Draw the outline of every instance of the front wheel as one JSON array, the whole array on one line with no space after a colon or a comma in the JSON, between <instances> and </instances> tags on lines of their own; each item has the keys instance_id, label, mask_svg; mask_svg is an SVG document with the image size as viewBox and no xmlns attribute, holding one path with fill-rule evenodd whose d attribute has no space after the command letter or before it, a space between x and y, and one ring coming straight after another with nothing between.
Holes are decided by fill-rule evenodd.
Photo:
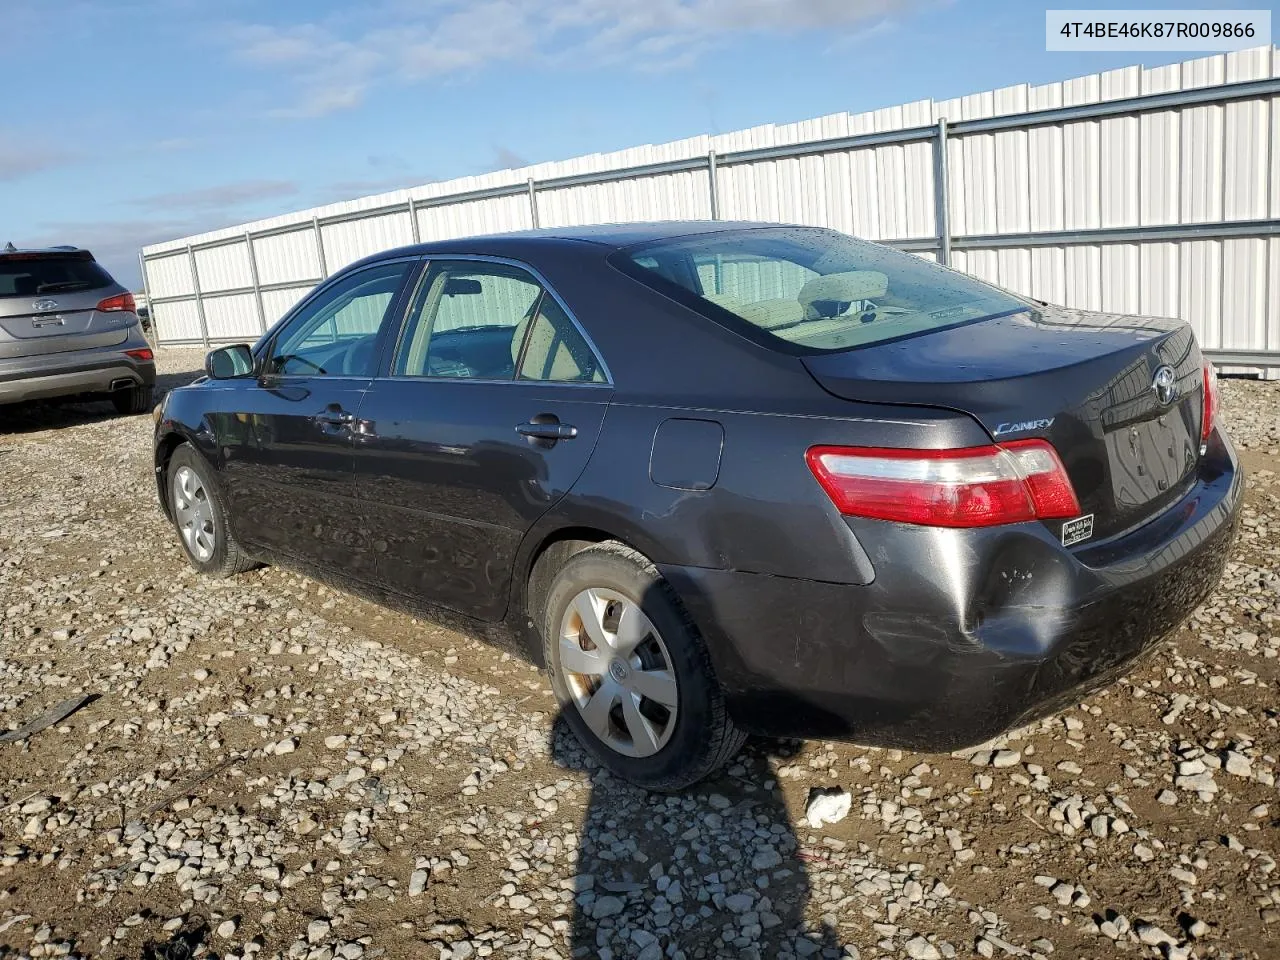
<instances>
[{"instance_id":1,"label":"front wheel","mask_svg":"<svg viewBox=\"0 0 1280 960\"><path fill-rule=\"evenodd\" d=\"M546 595L542 628L545 663L565 720L581 742L613 773L647 790L678 791L712 774L736 754L746 738L730 721L703 640L674 593L650 561L625 545L607 541L572 555L556 575Z\"/></svg>"},{"instance_id":2,"label":"front wheel","mask_svg":"<svg viewBox=\"0 0 1280 960\"><path fill-rule=\"evenodd\" d=\"M184 550L192 566L201 573L222 578L250 569L257 564L242 549L230 530L225 505L208 465L190 445L184 443L175 450L169 461L167 472L170 512Z\"/></svg>"}]
</instances>

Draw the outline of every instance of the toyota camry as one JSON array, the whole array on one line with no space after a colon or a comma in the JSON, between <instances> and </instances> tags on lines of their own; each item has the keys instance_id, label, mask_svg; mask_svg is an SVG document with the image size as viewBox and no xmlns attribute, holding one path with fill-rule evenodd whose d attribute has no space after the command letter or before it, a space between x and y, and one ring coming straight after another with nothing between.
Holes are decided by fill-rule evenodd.
<instances>
[{"instance_id":1,"label":"toyota camry","mask_svg":"<svg viewBox=\"0 0 1280 960\"><path fill-rule=\"evenodd\" d=\"M156 413L155 470L160 502L196 570L225 577L259 562L281 563L392 603L494 627L544 667L568 725L610 770L649 789L675 790L708 775L733 755L747 734L832 738L935 752L974 744L1063 706L1113 678L1169 633L1215 588L1234 536L1244 478L1221 424L1215 375L1184 321L1070 310L1027 299L902 252L815 227L694 222L581 227L435 242L379 253L330 276L254 344L213 350L201 380L170 393Z\"/></svg>"}]
</instances>

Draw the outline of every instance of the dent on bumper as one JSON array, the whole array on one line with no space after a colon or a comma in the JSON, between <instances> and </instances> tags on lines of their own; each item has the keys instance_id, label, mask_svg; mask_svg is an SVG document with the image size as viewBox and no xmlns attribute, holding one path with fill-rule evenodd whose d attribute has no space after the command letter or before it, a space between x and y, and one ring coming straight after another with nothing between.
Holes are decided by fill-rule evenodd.
<instances>
[{"instance_id":1,"label":"dent on bumper","mask_svg":"<svg viewBox=\"0 0 1280 960\"><path fill-rule=\"evenodd\" d=\"M746 730L769 735L852 739L866 744L946 751L978 743L1075 700L1109 682L1175 628L1216 587L1234 538L1244 482L1227 448L1230 469L1201 481L1176 507L1122 540L1083 550L1066 552L1038 525L971 531L945 531L872 522L858 533L876 568L876 581L861 587L699 568L661 567L704 633L733 718Z\"/></svg>"}]
</instances>

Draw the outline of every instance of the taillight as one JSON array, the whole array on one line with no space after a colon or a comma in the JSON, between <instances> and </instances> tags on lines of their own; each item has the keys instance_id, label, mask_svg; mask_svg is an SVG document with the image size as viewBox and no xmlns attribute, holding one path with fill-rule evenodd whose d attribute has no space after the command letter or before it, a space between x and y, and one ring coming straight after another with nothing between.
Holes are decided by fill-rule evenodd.
<instances>
[{"instance_id":1,"label":"taillight","mask_svg":"<svg viewBox=\"0 0 1280 960\"><path fill-rule=\"evenodd\" d=\"M100 312L115 312L119 311L136 312L135 300L131 293L126 293L104 299L97 304L95 309Z\"/></svg>"},{"instance_id":2,"label":"taillight","mask_svg":"<svg viewBox=\"0 0 1280 960\"><path fill-rule=\"evenodd\" d=\"M136 349L124 351L126 355L136 360L143 361L152 361L154 357L153 351L149 348L140 348Z\"/></svg>"},{"instance_id":3,"label":"taillight","mask_svg":"<svg viewBox=\"0 0 1280 960\"><path fill-rule=\"evenodd\" d=\"M1079 516L1080 508L1064 466L1050 443L1035 439L989 446L942 450L821 446L811 448L806 456L811 471L842 514L914 524L947 527L980 527L1043 519Z\"/></svg>"},{"instance_id":4,"label":"taillight","mask_svg":"<svg viewBox=\"0 0 1280 960\"><path fill-rule=\"evenodd\" d=\"M1203 365L1203 389L1201 443L1207 442L1216 425L1216 419L1220 406L1220 391L1215 369L1211 362L1205 361Z\"/></svg>"}]
</instances>

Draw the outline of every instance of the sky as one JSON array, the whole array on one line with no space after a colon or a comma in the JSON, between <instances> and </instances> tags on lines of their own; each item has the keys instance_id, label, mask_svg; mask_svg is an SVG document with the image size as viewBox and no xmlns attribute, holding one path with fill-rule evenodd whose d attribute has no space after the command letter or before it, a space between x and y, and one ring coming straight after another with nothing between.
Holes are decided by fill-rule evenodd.
<instances>
[{"instance_id":1,"label":"sky","mask_svg":"<svg viewBox=\"0 0 1280 960\"><path fill-rule=\"evenodd\" d=\"M1043 83L1136 63L1152 66L1195 57L1194 53L1046 53L1045 6L1020 0L518 0L0 0L0 59L8 92L0 119L0 240L28 246L70 243L89 247L122 282L137 288L140 246L352 197L521 165L845 111L858 112L926 98L943 99L1023 82ZM1162 7L1269 7L1261 3L1166 0ZM1127 7L1093 0L1091 9Z\"/></svg>"}]
</instances>

